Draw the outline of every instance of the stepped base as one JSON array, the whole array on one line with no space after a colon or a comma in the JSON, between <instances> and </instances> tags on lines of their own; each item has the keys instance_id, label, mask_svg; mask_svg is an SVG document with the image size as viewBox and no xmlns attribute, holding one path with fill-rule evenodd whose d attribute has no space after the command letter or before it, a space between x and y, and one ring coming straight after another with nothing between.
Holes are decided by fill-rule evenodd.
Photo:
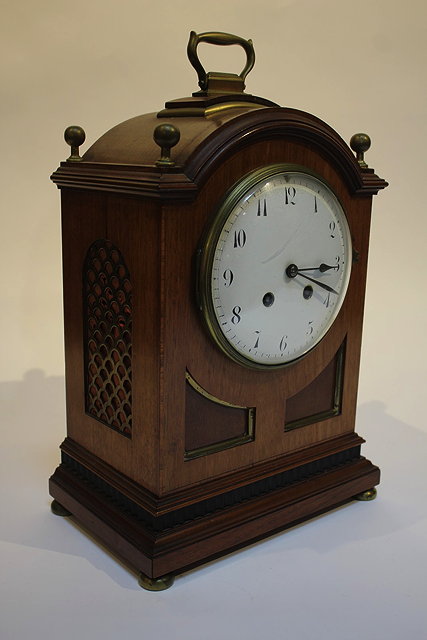
<instances>
[{"instance_id":1,"label":"stepped base","mask_svg":"<svg viewBox=\"0 0 427 640\"><path fill-rule=\"evenodd\" d=\"M201 500L188 511L177 508L157 517L119 493L91 472L69 458L59 466L50 480L50 493L60 507L53 511L60 516L71 514L76 520L139 573L143 574L140 582L145 589L158 590L170 587L174 575L332 509L353 499L373 495L380 476L379 469L360 456L340 464L333 464L331 455L327 460L333 465L328 469L322 469L322 460L318 461L317 471L300 473L301 480L293 469L293 477L287 477L285 472L247 486L243 495L241 489L223 494L223 501Z\"/></svg>"}]
</instances>

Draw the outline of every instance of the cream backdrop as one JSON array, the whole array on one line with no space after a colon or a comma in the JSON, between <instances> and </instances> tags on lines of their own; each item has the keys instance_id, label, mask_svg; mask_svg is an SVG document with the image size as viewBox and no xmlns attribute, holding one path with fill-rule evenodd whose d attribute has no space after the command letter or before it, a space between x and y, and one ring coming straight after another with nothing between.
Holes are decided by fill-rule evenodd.
<instances>
[{"instance_id":1,"label":"cream backdrop","mask_svg":"<svg viewBox=\"0 0 427 640\"><path fill-rule=\"evenodd\" d=\"M298 581L304 562L297 532L311 549L320 578L310 575L326 608L315 607L310 617L294 600L294 591L288 591L287 627L292 637L313 638L315 621L322 621L315 637L359 638L357 609L364 611L365 638L423 638L427 624L420 597L424 584L426 510L419 492L427 485L424 469L427 437L425 420L427 272L426 157L427 134L426 45L427 6L424 0L370 0L270 0L164 1L140 0L0 0L1 129L1 347L0 374L4 493L2 551L7 561L1 578L8 585L2 602L4 638L55 637L46 620L76 610L91 624L76 628L81 637L120 637L122 627L110 621L113 593L130 637L132 620L137 630L145 603L155 607L157 618L146 617L147 629L161 637L175 633L186 606L178 601L185 584L199 611L186 614L204 626L203 634L190 624L184 637L206 639L228 636L224 624L243 620L226 608L232 600L244 615L253 600L264 603L264 613L279 621L284 605L277 596L290 576L302 599L312 593ZM368 438L364 453L383 468L382 501L340 511L286 535L293 552L282 571L278 569L284 537L257 546L250 558L245 551L202 572L161 596L137 591L134 578L76 530L49 516L46 481L57 461L57 448L65 433L64 406L59 193L48 177L69 152L62 133L69 124L83 125L87 136L83 151L110 127L137 114L159 110L167 99L185 96L197 89L196 76L185 55L189 30L225 31L253 39L257 61L247 81L247 90L284 105L306 110L325 120L347 141L355 131L367 132L373 140L365 159L391 186L374 198L374 206L359 399L358 432ZM240 71L244 53L237 47L220 48L203 45L199 49L208 69ZM343 539L351 526L351 542L365 545L366 554L353 563L341 540L335 555L333 542L319 549L305 537L334 536L333 521ZM245 568L256 559L269 569L269 582L277 594L265 601L268 585L258 592ZM95 603L96 621L85 609L83 598L92 596L91 580L106 600ZM248 639L258 637L262 632L252 615L241 629ZM216 616L196 599L205 591L224 616ZM281 638L283 629L266 622L270 637ZM375 548L371 539L367 512L375 519ZM19 599L27 601L28 625L20 614ZM350 626L336 612L335 602L345 609ZM364 576L349 579L365 559ZM45 599L42 594L47 570L51 583ZM141 613L127 611L130 601L141 605ZM169 612L176 611L173 625L166 627ZM317 564L328 555L331 568ZM265 565L265 553L275 560ZM55 589L59 581L64 601ZM55 543L55 534L68 543Z\"/></svg>"}]
</instances>

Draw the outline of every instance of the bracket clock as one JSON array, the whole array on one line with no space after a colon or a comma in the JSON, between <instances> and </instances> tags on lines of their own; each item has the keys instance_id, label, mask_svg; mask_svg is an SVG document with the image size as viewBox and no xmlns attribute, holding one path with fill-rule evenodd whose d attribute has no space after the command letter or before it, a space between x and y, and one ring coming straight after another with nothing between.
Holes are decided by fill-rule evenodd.
<instances>
[{"instance_id":1,"label":"bracket clock","mask_svg":"<svg viewBox=\"0 0 427 640\"><path fill-rule=\"evenodd\" d=\"M332 128L311 114L280 106L245 92L245 79L255 60L252 42L226 33L190 33L187 56L197 72L200 88L191 97L168 101L161 112L134 117L110 130L80 156L86 133L79 127L68 127L64 134L72 153L51 177L62 193L62 217L67 416L67 436L61 447L61 462L50 480L53 513L71 515L140 574L140 585L153 591L168 587L178 573L356 498L373 499L380 470L360 454L363 440L354 430L372 196L387 185L363 160L371 142L366 134L356 134L348 147ZM196 50L200 42L242 46L248 59L241 75L205 72Z\"/></svg>"}]
</instances>

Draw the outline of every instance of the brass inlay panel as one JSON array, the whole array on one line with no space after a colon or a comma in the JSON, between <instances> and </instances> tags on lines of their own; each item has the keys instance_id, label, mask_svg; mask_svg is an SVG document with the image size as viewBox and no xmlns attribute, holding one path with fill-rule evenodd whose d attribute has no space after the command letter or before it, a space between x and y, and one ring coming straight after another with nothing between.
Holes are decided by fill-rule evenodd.
<instances>
[{"instance_id":1,"label":"brass inlay panel","mask_svg":"<svg viewBox=\"0 0 427 640\"><path fill-rule=\"evenodd\" d=\"M189 460L231 448L254 440L255 422L255 408L236 405L220 399L212 395L197 383L188 371L186 371L185 377L188 384L199 394L208 400L216 404L233 409L239 409L247 412L247 418L246 433L238 436L193 449L185 451L185 459Z\"/></svg>"},{"instance_id":2,"label":"brass inlay panel","mask_svg":"<svg viewBox=\"0 0 427 640\"><path fill-rule=\"evenodd\" d=\"M295 420L285 423L285 431L288 431L325 420L338 415L341 414L342 400L344 369L345 340L335 356L336 362L335 382L333 404L331 408L325 411L320 412Z\"/></svg>"}]
</instances>

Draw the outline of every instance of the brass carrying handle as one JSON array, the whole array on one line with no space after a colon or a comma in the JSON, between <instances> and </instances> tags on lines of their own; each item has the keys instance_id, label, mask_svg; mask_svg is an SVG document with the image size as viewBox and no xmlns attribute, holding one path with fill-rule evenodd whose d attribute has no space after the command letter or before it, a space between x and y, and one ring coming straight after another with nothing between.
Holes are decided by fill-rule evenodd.
<instances>
[{"instance_id":1,"label":"brass carrying handle","mask_svg":"<svg viewBox=\"0 0 427 640\"><path fill-rule=\"evenodd\" d=\"M200 42L204 42L220 46L237 44L243 47L247 57L246 65L239 75L243 82L253 67L255 62L255 55L252 40L246 40L238 36L231 34L219 32L206 32L198 34L191 30L187 50L187 54L190 62L196 71L198 76L200 88L205 91L208 85L208 76L197 55L197 47Z\"/></svg>"}]
</instances>

